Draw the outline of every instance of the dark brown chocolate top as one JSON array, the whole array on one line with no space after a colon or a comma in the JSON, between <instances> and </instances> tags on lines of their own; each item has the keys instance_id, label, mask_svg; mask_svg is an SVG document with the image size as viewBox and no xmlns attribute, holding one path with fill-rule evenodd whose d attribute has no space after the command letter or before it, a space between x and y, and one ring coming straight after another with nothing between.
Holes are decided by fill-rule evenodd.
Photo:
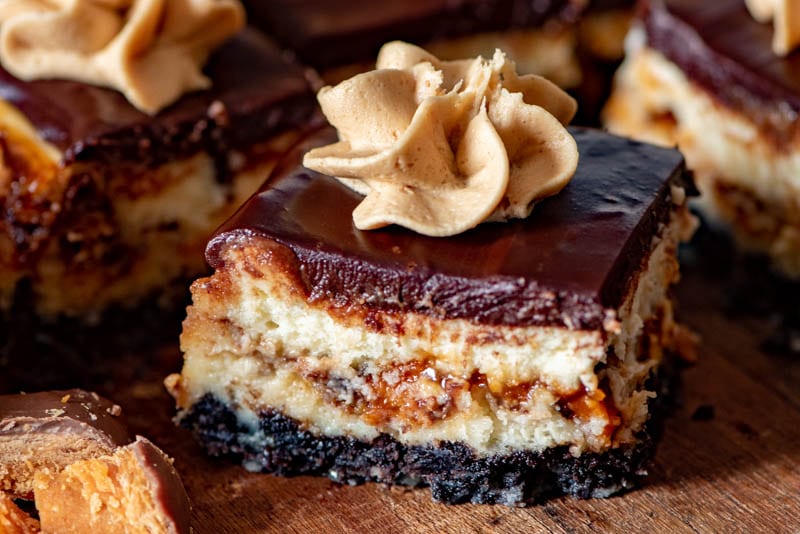
<instances>
[{"instance_id":1,"label":"dark brown chocolate top","mask_svg":"<svg viewBox=\"0 0 800 534\"><path fill-rule=\"evenodd\" d=\"M136 441L129 446L148 480L152 494L161 516L167 524L167 532L177 534L190 532L191 508L188 496L178 474L169 458L157 447L144 437L138 436Z\"/></svg>"},{"instance_id":2,"label":"dark brown chocolate top","mask_svg":"<svg viewBox=\"0 0 800 534\"><path fill-rule=\"evenodd\" d=\"M646 29L648 46L659 51L686 73L688 77L726 105L745 112L758 124L769 128L777 135L783 137L790 135L797 126L797 116L800 111L800 51L796 51L784 58L774 55L771 46L773 31L771 24L759 24L749 14L743 0L717 0L704 2L695 0L650 0L644 3L640 15Z\"/></svg>"},{"instance_id":3,"label":"dark brown chocolate top","mask_svg":"<svg viewBox=\"0 0 800 534\"><path fill-rule=\"evenodd\" d=\"M204 70L213 82L212 89L188 94L153 117L136 110L119 92L76 82L61 80L20 81L0 67L0 96L22 110L44 138L63 150L65 163L90 160L112 163L123 161L154 165L202 150L215 154L224 152L226 148L241 148L266 139L280 131L304 122L316 106L315 94L306 77L306 68L286 59L279 49L256 30L248 29L235 36L212 54Z\"/></svg>"},{"instance_id":4,"label":"dark brown chocolate top","mask_svg":"<svg viewBox=\"0 0 800 534\"><path fill-rule=\"evenodd\" d=\"M383 310L415 311L443 318L463 318L486 324L527 325L571 325L585 330L602 326L606 308L618 308L648 255L659 224L666 221L671 211L670 184L682 183L684 164L680 153L587 129L572 129L580 150L580 162L575 176L562 192L539 203L529 218L506 223L487 223L460 235L446 238L425 237L397 227L362 232L353 227L351 212L362 198L330 177L307 170L298 164L308 147L333 142L336 133L326 128L299 145L278 168L272 178L220 229L207 247L207 259L214 268L222 267L222 248L250 235L261 235L289 247L298 258L311 300L322 299L341 305L355 304Z\"/></svg>"},{"instance_id":5,"label":"dark brown chocolate top","mask_svg":"<svg viewBox=\"0 0 800 534\"><path fill-rule=\"evenodd\" d=\"M280 42L297 53L305 61L319 69L356 61L373 60L382 43L398 39L421 44L439 38L462 35L478 31L496 31L516 27L540 26L550 20L573 21L582 9L580 0L498 0L412 0L400 2L378 2L371 0L245 0L251 19Z\"/></svg>"},{"instance_id":6,"label":"dark brown chocolate top","mask_svg":"<svg viewBox=\"0 0 800 534\"><path fill-rule=\"evenodd\" d=\"M0 396L0 435L35 434L78 434L103 443L111 449L130 443L131 438L120 416L121 410L119 406L95 393L78 389Z\"/></svg>"}]
</instances>

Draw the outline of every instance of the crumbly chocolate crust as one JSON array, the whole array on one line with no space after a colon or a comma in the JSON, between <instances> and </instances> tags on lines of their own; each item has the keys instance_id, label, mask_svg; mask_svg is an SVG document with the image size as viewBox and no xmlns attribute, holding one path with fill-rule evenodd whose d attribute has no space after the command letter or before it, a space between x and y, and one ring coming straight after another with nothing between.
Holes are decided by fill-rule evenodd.
<instances>
[{"instance_id":1,"label":"crumbly chocolate crust","mask_svg":"<svg viewBox=\"0 0 800 534\"><path fill-rule=\"evenodd\" d=\"M612 449L602 453L585 453L576 457L564 446L539 452L523 451L477 459L469 448L459 443L446 442L436 446L407 446L384 434L368 443L347 437L319 437L301 428L298 422L275 411L261 412L257 431L240 424L230 408L209 393L180 419L181 425L191 430L212 455L226 455L240 461L249 470L286 476L305 475L326 476L336 482L354 485L370 481L411 486L430 486L433 500L451 504L472 503L481 504L528 505L563 494L579 498L605 497L634 487L646 474L647 467L654 453L663 413L664 396L660 395L651 405L651 418L636 444Z\"/></svg>"}]
</instances>

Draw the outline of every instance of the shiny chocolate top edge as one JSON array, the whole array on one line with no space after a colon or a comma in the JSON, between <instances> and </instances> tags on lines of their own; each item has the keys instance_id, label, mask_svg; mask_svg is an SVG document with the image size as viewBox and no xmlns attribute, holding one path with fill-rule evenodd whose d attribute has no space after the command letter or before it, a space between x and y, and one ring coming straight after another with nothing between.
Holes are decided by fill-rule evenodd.
<instances>
[{"instance_id":1,"label":"shiny chocolate top edge","mask_svg":"<svg viewBox=\"0 0 800 534\"><path fill-rule=\"evenodd\" d=\"M683 71L687 77L725 105L744 112L758 125L766 128L777 138L789 138L797 131L797 116L800 111L800 51L796 51L784 58L775 55L771 48L773 25L759 23L752 18L742 0L716 0L712 2L699 2L695 0L647 0L641 7L639 16L645 27L648 46L660 52Z\"/></svg>"},{"instance_id":2,"label":"shiny chocolate top edge","mask_svg":"<svg viewBox=\"0 0 800 534\"><path fill-rule=\"evenodd\" d=\"M162 515L167 521L168 533L190 533L191 513L190 501L183 484L177 472L169 458L154 444L142 436L137 436L136 440L129 447L137 459L149 482L155 503Z\"/></svg>"},{"instance_id":3,"label":"shiny chocolate top edge","mask_svg":"<svg viewBox=\"0 0 800 534\"><path fill-rule=\"evenodd\" d=\"M395 226L369 232L354 229L351 213L362 197L332 179L301 167L302 154L311 147L334 141L336 133L327 127L304 140L285 158L261 190L216 232L206 251L207 259L214 269L224 268L225 250L255 236L269 239L290 249L296 258L310 302L323 301L338 306L362 306L368 309L403 312L412 311L442 318L461 318L484 324L521 326L546 325L594 330L603 326L607 308L618 308L647 260L660 225L667 221L673 208L670 185L691 183L679 152L640 143L595 130L572 128L581 156L576 175L562 192L539 203L529 218L506 223L487 223L465 233L447 238L425 237Z\"/></svg>"},{"instance_id":4,"label":"shiny chocolate top edge","mask_svg":"<svg viewBox=\"0 0 800 534\"><path fill-rule=\"evenodd\" d=\"M460 36L480 31L498 31L519 27L537 27L549 22L571 23L575 21L583 10L585 2L577 0L548 0L533 2L526 0L503 0L492 2L485 0L414 0L402 2L377 2L366 0L244 0L251 20L284 45L297 53L301 59L317 68L327 68L357 61L372 61L383 43L398 39L420 44L441 38Z\"/></svg>"},{"instance_id":5,"label":"shiny chocolate top edge","mask_svg":"<svg viewBox=\"0 0 800 534\"><path fill-rule=\"evenodd\" d=\"M78 434L103 443L111 449L131 443L131 437L121 418L121 411L119 406L95 393L77 389L0 396L0 435L32 434L43 433L56 435L63 434Z\"/></svg>"},{"instance_id":6,"label":"shiny chocolate top edge","mask_svg":"<svg viewBox=\"0 0 800 534\"><path fill-rule=\"evenodd\" d=\"M202 151L223 155L227 149L246 148L275 134L304 122L316 107L315 89L309 81L306 68L290 60L270 41L257 30L249 28L236 35L212 54L204 70L214 85L208 90L190 93L152 117L136 109L117 91L66 80L41 80L26 82L15 78L0 67L0 98L10 102L24 113L43 138L62 150L64 164L82 160L108 164L131 162L152 167L173 159Z\"/></svg>"}]
</instances>

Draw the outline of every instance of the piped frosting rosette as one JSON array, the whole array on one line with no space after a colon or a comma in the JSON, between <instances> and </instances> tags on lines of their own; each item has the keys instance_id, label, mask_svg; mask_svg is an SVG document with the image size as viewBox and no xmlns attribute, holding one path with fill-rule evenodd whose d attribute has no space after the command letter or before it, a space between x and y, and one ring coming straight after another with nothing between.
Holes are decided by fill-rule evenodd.
<instances>
[{"instance_id":1,"label":"piped frosting rosette","mask_svg":"<svg viewBox=\"0 0 800 534\"><path fill-rule=\"evenodd\" d=\"M365 197L353 212L354 225L360 229L377 229L394 223L429 236L446 236L461 233L485 221L500 221L528 216L537 200L558 193L572 177L579 161L576 143L565 127L576 111L576 102L550 81L535 75L517 76L514 65L499 49L491 60L481 58L443 62L415 45L393 41L383 46L374 71L360 74L333 87L324 87L317 96L323 111L340 136L337 143L311 150L304 158L305 167L336 177Z\"/></svg>"},{"instance_id":2,"label":"piped frosting rosette","mask_svg":"<svg viewBox=\"0 0 800 534\"><path fill-rule=\"evenodd\" d=\"M148 113L154 113L173 102L186 92L208 88L211 82L201 71L209 52L243 27L245 21L244 10L238 0L0 0L0 60L6 69L20 79L62 78L113 88L121 92L136 107Z\"/></svg>"},{"instance_id":3,"label":"piped frosting rosette","mask_svg":"<svg viewBox=\"0 0 800 534\"><path fill-rule=\"evenodd\" d=\"M745 0L746 5L753 18L763 23L773 22L774 30L772 47L774 52L780 56L785 56L792 52L800 43L800 1L796 0Z\"/></svg>"}]
</instances>

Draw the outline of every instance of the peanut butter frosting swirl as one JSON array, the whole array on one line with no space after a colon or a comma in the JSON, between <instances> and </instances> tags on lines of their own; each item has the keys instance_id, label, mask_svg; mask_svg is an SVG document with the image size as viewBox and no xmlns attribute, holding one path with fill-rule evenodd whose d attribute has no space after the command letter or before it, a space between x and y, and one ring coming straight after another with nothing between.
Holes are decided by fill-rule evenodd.
<instances>
[{"instance_id":1,"label":"peanut butter frosting swirl","mask_svg":"<svg viewBox=\"0 0 800 534\"><path fill-rule=\"evenodd\" d=\"M324 87L317 96L324 114L338 130L339 142L312 150L303 158L305 167L334 176L366 197L353 212L354 225L362 231L396 224L429 236L446 236L461 233L483 222L528 217L536 200L558 193L569 181L578 165L577 144L564 127L576 112L576 102L551 82L534 75L517 76L514 65L499 49L491 60L480 58L454 61L441 61L417 46L394 41L383 46L374 71L360 74L333 87Z\"/></svg>"},{"instance_id":2,"label":"peanut butter frosting swirl","mask_svg":"<svg viewBox=\"0 0 800 534\"><path fill-rule=\"evenodd\" d=\"M121 92L134 106L147 113L154 114L187 92L208 88L211 82L200 70L213 49L244 26L244 9L238 0L2 0L0 4L0 61L7 70L20 79L62 78L113 88Z\"/></svg>"},{"instance_id":3,"label":"peanut butter frosting swirl","mask_svg":"<svg viewBox=\"0 0 800 534\"><path fill-rule=\"evenodd\" d=\"M748 9L752 16L760 22L765 23L772 21L774 26L774 32L772 46L774 52L780 56L785 56L792 52L800 43L800 1L796 0L745 0Z\"/></svg>"}]
</instances>

